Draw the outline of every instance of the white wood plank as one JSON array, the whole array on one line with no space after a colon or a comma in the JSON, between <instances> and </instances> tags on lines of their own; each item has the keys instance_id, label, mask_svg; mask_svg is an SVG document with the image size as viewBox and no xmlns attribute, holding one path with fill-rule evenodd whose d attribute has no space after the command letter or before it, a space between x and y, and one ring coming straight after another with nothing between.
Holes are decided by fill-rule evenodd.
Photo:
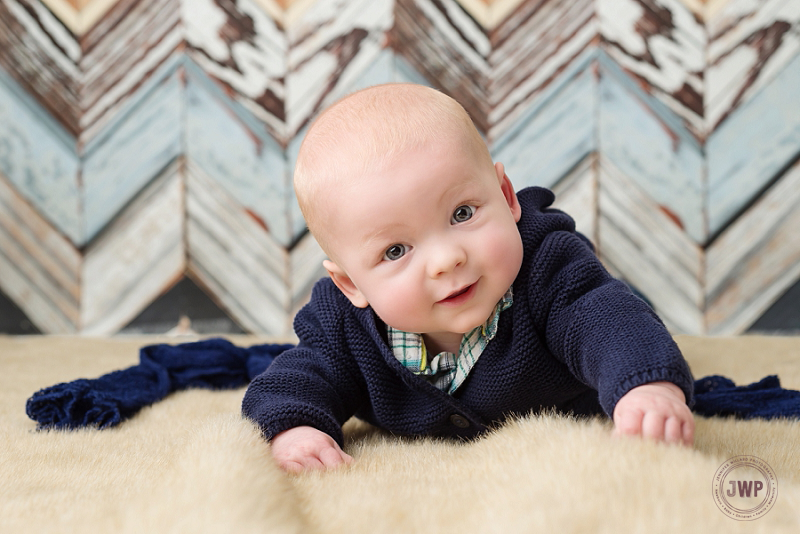
<instances>
[{"instance_id":1,"label":"white wood plank","mask_svg":"<svg viewBox=\"0 0 800 534\"><path fill-rule=\"evenodd\" d=\"M249 332L285 335L289 324L286 310L289 304L288 283L286 270L288 262L284 249L270 238L269 234L252 219L235 200L196 167L192 167L189 173L187 240L190 260L189 267L192 277L202 283L232 317Z\"/></svg>"},{"instance_id":2,"label":"white wood plank","mask_svg":"<svg viewBox=\"0 0 800 534\"><path fill-rule=\"evenodd\" d=\"M116 332L132 320L154 300L182 277L186 267L184 241L184 187L180 163L175 162L153 183L142 192L86 250L83 270L82 319L82 333L90 335L108 335Z\"/></svg>"},{"instance_id":3,"label":"white wood plank","mask_svg":"<svg viewBox=\"0 0 800 534\"><path fill-rule=\"evenodd\" d=\"M5 177L0 172L0 286L30 318L40 331L47 333L67 333L76 331L79 320L79 277L80 255L71 243L37 213L10 185Z\"/></svg>"},{"instance_id":4,"label":"white wood plank","mask_svg":"<svg viewBox=\"0 0 800 534\"><path fill-rule=\"evenodd\" d=\"M675 222L665 215L653 200L609 161L602 157L600 161L599 226L599 246L602 259L612 265L622 276L650 299L655 309L672 331L696 335L705 332L703 313L704 299L702 288L703 253L701 249Z\"/></svg>"},{"instance_id":5,"label":"white wood plank","mask_svg":"<svg viewBox=\"0 0 800 534\"><path fill-rule=\"evenodd\" d=\"M560 209L575 219L576 229L592 241L597 246L599 242L597 231L598 203L598 163L596 154L592 153L582 161L563 179L552 188L556 198L553 207Z\"/></svg>"},{"instance_id":6,"label":"white wood plank","mask_svg":"<svg viewBox=\"0 0 800 534\"><path fill-rule=\"evenodd\" d=\"M746 212L709 246L707 283L708 305L707 315L710 333L722 335L734 335L744 332L753 323L793 284L800 278L800 210L800 164L795 164L793 168Z\"/></svg>"}]
</instances>

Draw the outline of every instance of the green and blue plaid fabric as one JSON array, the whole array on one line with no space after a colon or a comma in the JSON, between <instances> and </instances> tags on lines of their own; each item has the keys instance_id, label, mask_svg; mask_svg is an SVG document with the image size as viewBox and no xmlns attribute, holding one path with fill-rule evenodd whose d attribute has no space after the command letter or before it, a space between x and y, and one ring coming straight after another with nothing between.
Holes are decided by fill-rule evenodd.
<instances>
[{"instance_id":1,"label":"green and blue plaid fabric","mask_svg":"<svg viewBox=\"0 0 800 534\"><path fill-rule=\"evenodd\" d=\"M403 332L387 325L388 341L395 357L407 368L415 374L420 375L439 389L452 394L464 381L489 342L496 334L500 313L511 306L513 301L513 288L509 288L486 322L465 334L461 342L458 355L450 352L441 352L429 360L422 334Z\"/></svg>"}]
</instances>

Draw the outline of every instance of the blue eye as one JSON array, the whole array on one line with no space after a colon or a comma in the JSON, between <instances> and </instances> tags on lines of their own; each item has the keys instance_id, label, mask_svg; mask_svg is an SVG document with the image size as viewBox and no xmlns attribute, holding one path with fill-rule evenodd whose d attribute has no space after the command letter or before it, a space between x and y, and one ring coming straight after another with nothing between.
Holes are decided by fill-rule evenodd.
<instances>
[{"instance_id":1,"label":"blue eye","mask_svg":"<svg viewBox=\"0 0 800 534\"><path fill-rule=\"evenodd\" d=\"M405 255L406 251L405 245L399 244L394 244L387 249L384 254L384 260L394 261L399 259Z\"/></svg>"},{"instance_id":2,"label":"blue eye","mask_svg":"<svg viewBox=\"0 0 800 534\"><path fill-rule=\"evenodd\" d=\"M466 205L462 205L457 208L453 213L451 220L451 224L455 224L464 222L472 218L475 209L471 206Z\"/></svg>"}]
</instances>

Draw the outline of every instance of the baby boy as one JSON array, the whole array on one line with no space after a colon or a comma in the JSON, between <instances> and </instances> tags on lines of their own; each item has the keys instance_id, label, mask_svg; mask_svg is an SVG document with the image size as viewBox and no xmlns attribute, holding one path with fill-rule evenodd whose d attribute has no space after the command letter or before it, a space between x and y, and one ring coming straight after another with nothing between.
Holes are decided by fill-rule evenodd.
<instances>
[{"instance_id":1,"label":"baby boy","mask_svg":"<svg viewBox=\"0 0 800 534\"><path fill-rule=\"evenodd\" d=\"M395 434L474 438L507 418L547 408L583 415L604 413L613 418L616 433L691 445L694 427L691 411L692 373L667 331L651 309L605 270L568 215L549 207L555 198L549 190L533 187L516 193L500 162L494 164L485 144L464 109L452 99L432 89L410 84L389 84L359 91L337 102L315 121L301 145L294 177L295 191L308 227L330 259L323 263L330 276L316 283L309 303L298 312L294 325L299 342L251 382L243 401L243 413L260 426L280 467L288 471L333 467L353 460L343 450L342 424L353 415Z\"/></svg>"}]
</instances>

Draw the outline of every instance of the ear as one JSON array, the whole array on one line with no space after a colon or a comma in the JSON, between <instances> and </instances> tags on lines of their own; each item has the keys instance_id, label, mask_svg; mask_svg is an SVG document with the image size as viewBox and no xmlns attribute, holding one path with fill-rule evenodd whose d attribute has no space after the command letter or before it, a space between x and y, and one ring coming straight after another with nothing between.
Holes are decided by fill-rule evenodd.
<instances>
[{"instance_id":1,"label":"ear","mask_svg":"<svg viewBox=\"0 0 800 534\"><path fill-rule=\"evenodd\" d=\"M496 175L501 188L501 190L508 204L515 221L518 222L521 216L521 207L518 201L514 188L504 170L503 164L498 162L495 166Z\"/></svg>"},{"instance_id":2,"label":"ear","mask_svg":"<svg viewBox=\"0 0 800 534\"><path fill-rule=\"evenodd\" d=\"M323 266L327 271L334 283L340 290L350 301L355 307L364 308L369 304L364 296L345 272L339 265L329 260L323 260Z\"/></svg>"}]
</instances>

